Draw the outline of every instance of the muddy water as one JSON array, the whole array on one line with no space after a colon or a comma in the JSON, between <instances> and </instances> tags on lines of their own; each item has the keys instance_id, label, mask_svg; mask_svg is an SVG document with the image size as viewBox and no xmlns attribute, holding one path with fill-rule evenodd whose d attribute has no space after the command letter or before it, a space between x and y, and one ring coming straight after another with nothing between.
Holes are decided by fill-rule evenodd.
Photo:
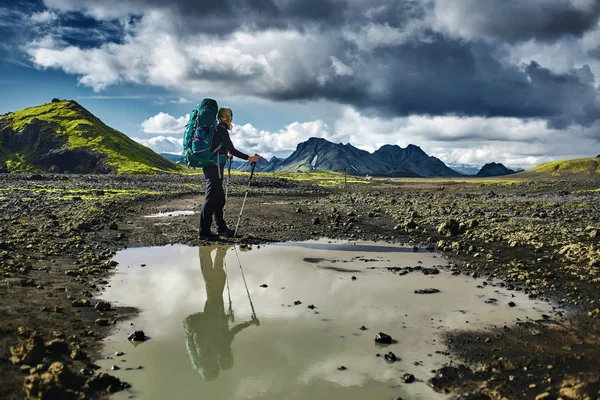
<instances>
[{"instance_id":1,"label":"muddy water","mask_svg":"<svg viewBox=\"0 0 600 400\"><path fill-rule=\"evenodd\" d=\"M195 248L183 246L128 249L117 254L118 272L102 297L118 305L140 307L141 313L134 320L120 323L114 334L105 340L104 359L98 364L108 370L113 364L121 369L110 372L133 385L133 391L119 394L114 398L128 398L132 395L144 399L333 399L395 399L399 397L418 399L445 398L430 389L425 382L431 375L430 370L451 360L441 353L446 349L439 333L452 329L480 329L487 326L515 323L516 319L539 318L551 308L547 303L530 301L525 295L506 291L463 276L453 276L443 270L437 275L426 275L418 271L402 276L386 271L384 267L431 267L445 262L434 254L384 244L319 241L265 246L247 251L231 247L211 247ZM391 335L396 342L384 349L375 345L373 338L380 331ZM136 345L127 341L128 333L141 328L151 340ZM376 354L383 355L391 351L402 360L390 364ZM410 384L401 381L404 373L413 374L418 381ZM436 294L415 294L415 289L438 288ZM509 301L516 303L516 307L507 307ZM126 354L116 357L117 350Z\"/></svg>"}]
</instances>

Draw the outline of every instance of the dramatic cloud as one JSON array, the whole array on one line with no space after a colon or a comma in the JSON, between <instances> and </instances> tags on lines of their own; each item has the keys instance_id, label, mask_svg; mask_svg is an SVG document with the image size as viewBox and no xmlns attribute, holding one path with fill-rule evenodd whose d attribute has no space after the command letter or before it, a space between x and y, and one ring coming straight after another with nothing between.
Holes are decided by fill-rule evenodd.
<instances>
[{"instance_id":1,"label":"dramatic cloud","mask_svg":"<svg viewBox=\"0 0 600 400\"><path fill-rule=\"evenodd\" d=\"M454 35L469 39L485 38L510 41L517 41L533 39L544 40L555 40L566 35L581 36L587 31L594 28L600 16L600 4L595 0L510 0L503 1L493 0L436 0L434 13L436 25L440 28Z\"/></svg>"},{"instance_id":2,"label":"dramatic cloud","mask_svg":"<svg viewBox=\"0 0 600 400\"><path fill-rule=\"evenodd\" d=\"M23 49L36 67L58 69L78 77L79 84L101 92L112 86L152 87L167 94L157 104L176 103L206 97L241 99L244 104L326 102L348 110L339 119L324 112L272 132L250 125L240 125L231 133L244 151L283 156L308 136L321 136L371 150L384 143L421 144L425 150L449 162L481 162L486 157L523 163L554 157L582 155L598 144L600 116L600 2L596 0L369 0L226 0L219 2L176 0L166 3L160 0L43 0L46 8L20 12L20 19L36 22ZM179 136L183 121L167 114L160 114L144 122L143 133Z\"/></svg>"}]
</instances>

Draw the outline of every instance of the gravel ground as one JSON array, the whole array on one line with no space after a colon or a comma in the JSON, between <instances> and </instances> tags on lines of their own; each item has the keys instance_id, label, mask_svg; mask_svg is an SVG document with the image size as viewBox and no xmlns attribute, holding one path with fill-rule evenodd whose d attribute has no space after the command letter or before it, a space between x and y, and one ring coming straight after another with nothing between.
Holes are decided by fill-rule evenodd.
<instances>
[{"instance_id":1,"label":"gravel ground","mask_svg":"<svg viewBox=\"0 0 600 400\"><path fill-rule=\"evenodd\" d=\"M342 187L322 188L309 183L257 176L252 182L237 242L252 243L307 240L321 237L385 241L415 245L446 253L452 271L496 280L507 287L557 304L556 312L539 321L529 321L484 332L451 332L447 337L450 350L465 363L431 372L433 388L467 398L595 399L599 397L600 348L598 339L600 310L600 181L481 181L385 180ZM136 310L99 305L94 297L107 282L113 268L109 261L116 250L128 247L177 243L201 245L196 235L199 215L157 220L143 216L151 213L200 209L204 184L202 176L130 176L16 175L0 174L0 296L3 300L0 309L0 399L96 397L128 386L109 375L97 372L93 363L100 341L115 321L131 316ZM247 180L236 176L231 183L226 215L231 227L235 226Z\"/></svg>"}]
</instances>

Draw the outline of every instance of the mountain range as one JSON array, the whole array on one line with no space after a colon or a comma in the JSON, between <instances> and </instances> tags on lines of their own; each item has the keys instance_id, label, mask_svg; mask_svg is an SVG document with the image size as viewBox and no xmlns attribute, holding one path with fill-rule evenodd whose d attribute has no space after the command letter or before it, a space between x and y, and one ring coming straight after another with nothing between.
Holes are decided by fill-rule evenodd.
<instances>
[{"instance_id":1,"label":"mountain range","mask_svg":"<svg viewBox=\"0 0 600 400\"><path fill-rule=\"evenodd\" d=\"M297 145L296 149L290 156L285 159L274 157L270 160L262 159L258 162L255 168L256 172L307 172L313 170L346 171L351 174L360 175L370 174L376 176L404 176L408 175L426 177L458 177L463 175L447 166L440 160L425 153L419 146L409 145L405 148L395 145L384 145L372 153L357 148L349 144L333 143L325 139L313 137ZM239 169L246 172L252 167L247 163Z\"/></svg>"}]
</instances>

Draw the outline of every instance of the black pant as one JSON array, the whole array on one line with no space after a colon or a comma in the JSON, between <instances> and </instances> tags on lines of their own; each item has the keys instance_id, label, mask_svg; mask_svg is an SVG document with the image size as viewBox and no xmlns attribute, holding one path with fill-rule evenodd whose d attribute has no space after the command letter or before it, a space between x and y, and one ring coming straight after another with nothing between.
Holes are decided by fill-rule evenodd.
<instances>
[{"instance_id":1,"label":"black pant","mask_svg":"<svg viewBox=\"0 0 600 400\"><path fill-rule=\"evenodd\" d=\"M226 201L223 186L224 167L222 165L219 178L219 171L217 166L204 167L203 170L206 180L205 199L201 211L199 230L204 233L208 233L211 229L213 217L214 214L218 229L223 229L228 228L223 216L223 211Z\"/></svg>"}]
</instances>

